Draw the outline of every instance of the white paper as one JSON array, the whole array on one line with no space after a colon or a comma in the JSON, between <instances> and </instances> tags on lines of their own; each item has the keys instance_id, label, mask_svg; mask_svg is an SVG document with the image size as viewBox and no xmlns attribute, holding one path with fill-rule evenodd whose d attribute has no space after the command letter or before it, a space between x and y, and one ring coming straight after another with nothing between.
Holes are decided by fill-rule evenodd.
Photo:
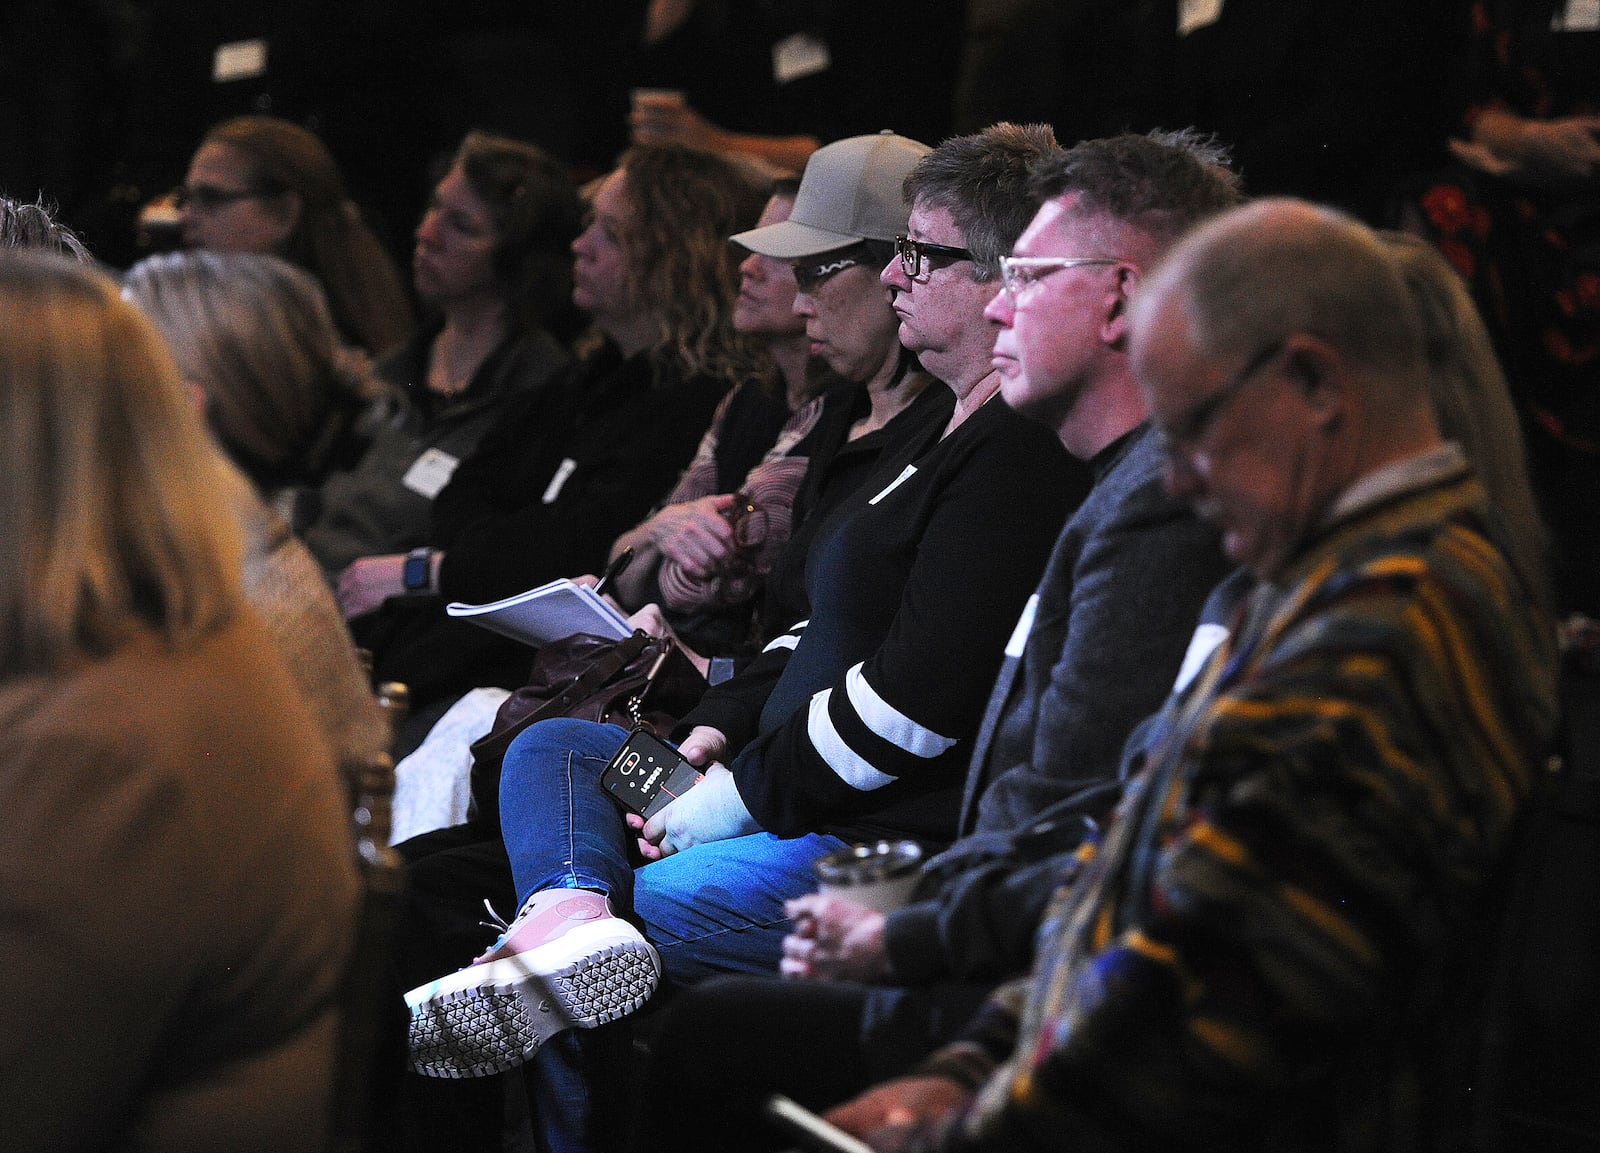
<instances>
[{"instance_id":1,"label":"white paper","mask_svg":"<svg viewBox=\"0 0 1600 1153\"><path fill-rule=\"evenodd\" d=\"M622 639L632 635L632 628L621 614L590 587L563 578L498 601L481 604L451 603L446 606L447 613L527 644L537 646L577 633L585 633Z\"/></svg>"},{"instance_id":2,"label":"white paper","mask_svg":"<svg viewBox=\"0 0 1600 1153\"><path fill-rule=\"evenodd\" d=\"M1565 11L1554 14L1552 21L1552 30L1572 32L1600 30L1600 0L1567 0Z\"/></svg>"},{"instance_id":3,"label":"white paper","mask_svg":"<svg viewBox=\"0 0 1600 1153\"><path fill-rule=\"evenodd\" d=\"M401 479L404 487L430 500L434 499L448 482L459 463L459 459L437 448L431 448L420 454Z\"/></svg>"},{"instance_id":4,"label":"white paper","mask_svg":"<svg viewBox=\"0 0 1600 1153\"><path fill-rule=\"evenodd\" d=\"M870 505L876 505L885 498L917 472L916 465L907 465L899 476L868 501Z\"/></svg>"},{"instance_id":5,"label":"white paper","mask_svg":"<svg viewBox=\"0 0 1600 1153\"><path fill-rule=\"evenodd\" d=\"M819 38L803 33L796 33L774 44L772 51L773 77L776 84L781 85L826 71L831 67L831 54L827 44Z\"/></svg>"},{"instance_id":6,"label":"white paper","mask_svg":"<svg viewBox=\"0 0 1600 1153\"><path fill-rule=\"evenodd\" d=\"M213 81L219 83L255 78L265 74L267 65L267 42L263 39L251 39L221 45L215 50L213 64Z\"/></svg>"},{"instance_id":7,"label":"white paper","mask_svg":"<svg viewBox=\"0 0 1600 1153\"><path fill-rule=\"evenodd\" d=\"M577 462L571 458L564 458L547 486L542 496L542 503L547 505L555 502L565 484L577 467Z\"/></svg>"}]
</instances>

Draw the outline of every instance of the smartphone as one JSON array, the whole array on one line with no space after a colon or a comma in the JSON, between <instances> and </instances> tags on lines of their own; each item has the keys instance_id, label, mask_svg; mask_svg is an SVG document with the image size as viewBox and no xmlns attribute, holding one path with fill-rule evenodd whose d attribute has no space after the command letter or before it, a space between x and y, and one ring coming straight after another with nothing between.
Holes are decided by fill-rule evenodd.
<instances>
[{"instance_id":1,"label":"smartphone","mask_svg":"<svg viewBox=\"0 0 1600 1153\"><path fill-rule=\"evenodd\" d=\"M800 1148L810 1153L874 1153L870 1146L783 1095L774 1093L763 1105L763 1114L786 1137L797 1142Z\"/></svg>"},{"instance_id":2,"label":"smartphone","mask_svg":"<svg viewBox=\"0 0 1600 1153\"><path fill-rule=\"evenodd\" d=\"M633 731L601 774L601 786L626 809L649 818L699 781L702 774L680 756L677 750L648 731L640 729Z\"/></svg>"}]
</instances>

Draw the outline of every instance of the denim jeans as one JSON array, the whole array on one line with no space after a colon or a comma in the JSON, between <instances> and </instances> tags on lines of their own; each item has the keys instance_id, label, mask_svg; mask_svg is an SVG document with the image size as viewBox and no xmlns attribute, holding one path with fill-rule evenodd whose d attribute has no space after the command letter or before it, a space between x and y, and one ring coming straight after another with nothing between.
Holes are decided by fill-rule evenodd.
<instances>
[{"instance_id":1,"label":"denim jeans","mask_svg":"<svg viewBox=\"0 0 1600 1153\"><path fill-rule=\"evenodd\" d=\"M667 984L686 984L720 973L775 974L788 922L782 906L787 899L814 890L813 862L846 843L826 833L784 839L764 832L695 846L635 869L627 854L637 835L626 826L621 808L599 787L599 775L627 735L619 726L563 718L536 723L516 738L504 757L501 784L501 824L520 904L534 892L557 887L583 887L608 894L615 912L639 925L660 954ZM589 1102L585 1082L606 1074L591 1068L586 1078L576 1067L580 1039L562 1037L538 1054L542 1135L550 1148L578 1149ZM626 1078L626 1070L613 1070L607 1077Z\"/></svg>"}]
</instances>

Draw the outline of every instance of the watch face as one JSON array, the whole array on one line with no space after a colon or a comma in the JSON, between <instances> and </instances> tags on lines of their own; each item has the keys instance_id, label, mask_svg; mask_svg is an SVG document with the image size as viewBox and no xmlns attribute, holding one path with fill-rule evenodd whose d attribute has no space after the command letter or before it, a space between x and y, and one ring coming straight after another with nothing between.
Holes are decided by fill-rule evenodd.
<instances>
[{"instance_id":1,"label":"watch face","mask_svg":"<svg viewBox=\"0 0 1600 1153\"><path fill-rule=\"evenodd\" d=\"M431 551L408 554L404 562L402 578L404 586L408 591L417 591L425 589L429 586L429 573L431 558Z\"/></svg>"}]
</instances>

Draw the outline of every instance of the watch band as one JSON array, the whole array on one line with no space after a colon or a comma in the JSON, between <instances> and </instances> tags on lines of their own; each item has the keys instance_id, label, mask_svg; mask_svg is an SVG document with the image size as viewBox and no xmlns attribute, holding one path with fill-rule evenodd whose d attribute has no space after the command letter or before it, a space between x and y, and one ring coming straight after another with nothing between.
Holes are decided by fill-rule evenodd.
<instances>
[{"instance_id":1,"label":"watch band","mask_svg":"<svg viewBox=\"0 0 1600 1153\"><path fill-rule=\"evenodd\" d=\"M403 585L406 593L422 593L430 591L432 583L432 560L435 550L430 547L420 547L411 550L406 554L402 574Z\"/></svg>"}]
</instances>

